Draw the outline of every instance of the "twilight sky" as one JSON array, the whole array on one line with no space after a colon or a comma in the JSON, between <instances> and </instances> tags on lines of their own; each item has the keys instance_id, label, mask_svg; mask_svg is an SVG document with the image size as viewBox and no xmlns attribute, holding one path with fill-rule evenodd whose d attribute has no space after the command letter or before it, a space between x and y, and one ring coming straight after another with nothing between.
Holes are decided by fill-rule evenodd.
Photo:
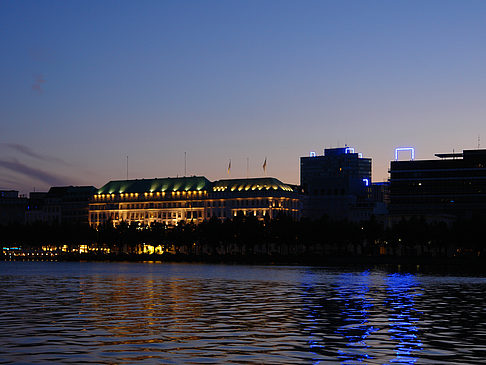
<instances>
[{"instance_id":1,"label":"twilight sky","mask_svg":"<svg viewBox=\"0 0 486 365\"><path fill-rule=\"evenodd\" d=\"M23 193L46 190L52 185L103 185L111 179L125 179L128 154L130 179L184 175L184 152L187 152L187 175L204 175L211 180L228 177L227 168L231 158L231 178L245 177L248 157L250 176L263 176L262 163L267 157L267 174L289 183L299 183L299 158L312 150L322 154L323 149L347 144L373 159L373 181L384 181L396 146L415 146L417 159L435 158L434 153L477 148L479 134L486 148L486 1L283 1L248 0L244 1L0 1L0 189L17 189Z\"/></svg>"}]
</instances>

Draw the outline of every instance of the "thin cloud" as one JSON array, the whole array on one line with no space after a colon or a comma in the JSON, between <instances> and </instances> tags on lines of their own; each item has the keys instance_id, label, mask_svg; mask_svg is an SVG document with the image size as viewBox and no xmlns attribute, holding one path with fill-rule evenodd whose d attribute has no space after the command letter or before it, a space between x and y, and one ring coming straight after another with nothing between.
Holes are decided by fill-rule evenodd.
<instances>
[{"instance_id":1,"label":"thin cloud","mask_svg":"<svg viewBox=\"0 0 486 365\"><path fill-rule=\"evenodd\" d=\"M12 180L10 179L0 178L0 183L6 184L8 186L16 186L18 185L18 181Z\"/></svg>"},{"instance_id":2,"label":"thin cloud","mask_svg":"<svg viewBox=\"0 0 486 365\"><path fill-rule=\"evenodd\" d=\"M69 165L69 164L61 159L38 153L34 151L30 148L24 145L11 143L5 143L6 146L10 148L27 156L35 158L43 161L61 163L65 165Z\"/></svg>"},{"instance_id":3,"label":"thin cloud","mask_svg":"<svg viewBox=\"0 0 486 365\"><path fill-rule=\"evenodd\" d=\"M25 176L45 183L51 186L56 185L66 185L67 183L66 179L46 171L36 168L31 167L15 160L11 161L4 160L0 160L0 166L10 171L21 174Z\"/></svg>"},{"instance_id":4,"label":"thin cloud","mask_svg":"<svg viewBox=\"0 0 486 365\"><path fill-rule=\"evenodd\" d=\"M46 82L42 74L38 74L40 75L34 75L34 81L32 85L32 89L40 94L43 92L42 85L42 84Z\"/></svg>"}]
</instances>

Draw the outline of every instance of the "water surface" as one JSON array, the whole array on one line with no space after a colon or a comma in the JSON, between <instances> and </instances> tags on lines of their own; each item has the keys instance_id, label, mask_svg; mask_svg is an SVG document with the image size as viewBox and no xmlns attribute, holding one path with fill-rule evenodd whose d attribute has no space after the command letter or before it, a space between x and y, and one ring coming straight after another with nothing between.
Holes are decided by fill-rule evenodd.
<instances>
[{"instance_id":1,"label":"water surface","mask_svg":"<svg viewBox=\"0 0 486 365\"><path fill-rule=\"evenodd\" d=\"M48 363L52 362L117 364L122 363L288 363L397 364L471 364L486 363L486 317L485 313L486 279L478 277L438 276L371 270L328 269L324 268L226 265L135 263L11 262L0 262L0 363Z\"/></svg>"}]
</instances>

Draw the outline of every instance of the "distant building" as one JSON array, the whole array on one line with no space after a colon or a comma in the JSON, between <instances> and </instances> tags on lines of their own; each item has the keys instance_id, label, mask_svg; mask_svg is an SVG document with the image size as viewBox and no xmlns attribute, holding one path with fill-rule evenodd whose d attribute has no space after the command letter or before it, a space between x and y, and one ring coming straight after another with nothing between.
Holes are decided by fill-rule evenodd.
<instances>
[{"instance_id":1,"label":"distant building","mask_svg":"<svg viewBox=\"0 0 486 365\"><path fill-rule=\"evenodd\" d=\"M373 213L376 217L380 217L384 220L388 214L388 208L390 199L389 195L390 183L388 182L375 182L377 183L372 183L370 191L370 199L373 203L374 207L373 208Z\"/></svg>"},{"instance_id":2,"label":"distant building","mask_svg":"<svg viewBox=\"0 0 486 365\"><path fill-rule=\"evenodd\" d=\"M25 197L19 196L19 192L14 190L0 190L0 224L4 224L19 223L23 224L25 219L24 212L27 204L27 200Z\"/></svg>"},{"instance_id":3,"label":"distant building","mask_svg":"<svg viewBox=\"0 0 486 365\"><path fill-rule=\"evenodd\" d=\"M25 213L25 223L29 224L37 222L44 222L45 220L44 207L45 205L47 192L30 192L28 202Z\"/></svg>"},{"instance_id":4,"label":"distant building","mask_svg":"<svg viewBox=\"0 0 486 365\"><path fill-rule=\"evenodd\" d=\"M158 223L169 225L176 225L182 221L198 223L211 218L223 219L230 218L240 214L256 216L259 220L267 217L272 218L281 213L287 214L295 218L299 218L300 210L300 195L298 189L272 178L236 179L221 180L213 182L202 176L189 177L111 181L98 190L93 196L89 206L90 212L89 218L91 226L95 226L110 222L117 226L123 221L129 223L139 223L143 225Z\"/></svg>"},{"instance_id":5,"label":"distant building","mask_svg":"<svg viewBox=\"0 0 486 365\"><path fill-rule=\"evenodd\" d=\"M390 184L387 180L386 182L376 182L372 183L370 191L371 196L370 197L372 201L377 202L379 202L388 205L390 200Z\"/></svg>"},{"instance_id":6,"label":"distant building","mask_svg":"<svg viewBox=\"0 0 486 365\"><path fill-rule=\"evenodd\" d=\"M303 203L303 216L313 219L317 219L325 215L333 219L367 220L372 213L373 207L370 201L371 173L371 159L362 157L361 153L356 153L354 148L344 147L342 148L324 149L324 155L320 156L312 152L310 157L301 157L300 173L301 185L305 195Z\"/></svg>"},{"instance_id":7,"label":"distant building","mask_svg":"<svg viewBox=\"0 0 486 365\"><path fill-rule=\"evenodd\" d=\"M422 216L429 219L446 220L459 217L469 218L475 215L486 216L486 150L465 150L461 153L455 153L435 154L439 159L429 160L392 161L390 168L390 213L392 217L401 217Z\"/></svg>"},{"instance_id":8,"label":"distant building","mask_svg":"<svg viewBox=\"0 0 486 365\"><path fill-rule=\"evenodd\" d=\"M47 193L34 192L30 193L29 203L25 214L27 223L42 222L49 224L88 224L89 201L98 189L92 186L64 186L62 187L51 187Z\"/></svg>"}]
</instances>

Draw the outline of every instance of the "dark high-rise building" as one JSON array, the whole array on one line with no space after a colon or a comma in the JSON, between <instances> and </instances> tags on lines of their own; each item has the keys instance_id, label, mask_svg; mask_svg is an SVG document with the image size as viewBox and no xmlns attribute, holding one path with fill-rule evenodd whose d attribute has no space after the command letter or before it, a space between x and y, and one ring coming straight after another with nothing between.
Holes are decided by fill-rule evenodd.
<instances>
[{"instance_id":1,"label":"dark high-rise building","mask_svg":"<svg viewBox=\"0 0 486 365\"><path fill-rule=\"evenodd\" d=\"M394 216L401 216L450 217L471 217L475 215L486 215L486 150L465 150L461 153L452 153L436 154L438 159L428 160L392 161L390 168L390 213Z\"/></svg>"},{"instance_id":2,"label":"dark high-rise building","mask_svg":"<svg viewBox=\"0 0 486 365\"><path fill-rule=\"evenodd\" d=\"M303 210L303 216L316 219L326 215L333 219L343 219L362 220L367 219L371 208L369 198L371 182L371 159L362 157L361 153L355 153L354 148L344 147L342 148L325 149L324 155L319 156L314 153L309 157L301 157L300 171L301 175L301 185L305 194Z\"/></svg>"}]
</instances>

